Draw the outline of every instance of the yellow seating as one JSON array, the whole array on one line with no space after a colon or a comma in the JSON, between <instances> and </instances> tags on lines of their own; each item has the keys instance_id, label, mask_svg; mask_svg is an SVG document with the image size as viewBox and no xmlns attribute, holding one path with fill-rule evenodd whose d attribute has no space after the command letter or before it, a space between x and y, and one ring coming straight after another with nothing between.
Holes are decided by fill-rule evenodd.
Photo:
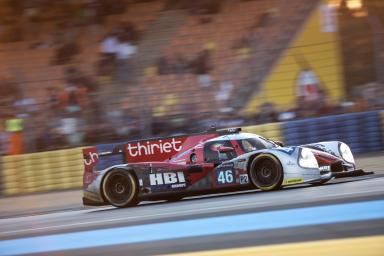
<instances>
[{"instance_id":1,"label":"yellow seating","mask_svg":"<svg viewBox=\"0 0 384 256\"><path fill-rule=\"evenodd\" d=\"M34 153L14 156L7 156L0 158L0 163L2 167L3 187L5 195L11 195L54 190L63 189L80 188L82 183L83 162L82 157L82 148L74 148L76 149L59 150L55 151Z\"/></svg>"}]
</instances>

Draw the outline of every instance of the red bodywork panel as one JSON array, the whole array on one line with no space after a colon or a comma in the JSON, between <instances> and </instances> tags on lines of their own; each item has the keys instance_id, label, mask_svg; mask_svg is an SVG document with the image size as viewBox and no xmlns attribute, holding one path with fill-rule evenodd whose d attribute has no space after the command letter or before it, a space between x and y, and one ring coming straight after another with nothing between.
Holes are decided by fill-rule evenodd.
<instances>
[{"instance_id":1,"label":"red bodywork panel","mask_svg":"<svg viewBox=\"0 0 384 256\"><path fill-rule=\"evenodd\" d=\"M124 145L124 150L125 158L127 163L152 162L161 162L168 161L177 156L185 152L199 144L205 141L218 136L215 132L211 134L206 134L187 136L174 137L161 139L148 140L144 140L136 142L129 142Z\"/></svg>"},{"instance_id":2,"label":"red bodywork panel","mask_svg":"<svg viewBox=\"0 0 384 256\"><path fill-rule=\"evenodd\" d=\"M336 162L340 161L341 160L337 157L325 152L313 149L311 149L312 152L316 158L319 166L326 165L330 165Z\"/></svg>"}]
</instances>

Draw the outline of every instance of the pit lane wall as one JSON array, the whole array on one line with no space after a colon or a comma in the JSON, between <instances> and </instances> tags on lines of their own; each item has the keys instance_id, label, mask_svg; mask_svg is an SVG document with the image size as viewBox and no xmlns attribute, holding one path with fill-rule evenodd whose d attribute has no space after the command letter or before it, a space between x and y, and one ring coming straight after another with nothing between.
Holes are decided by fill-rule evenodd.
<instances>
[{"instance_id":1,"label":"pit lane wall","mask_svg":"<svg viewBox=\"0 0 384 256\"><path fill-rule=\"evenodd\" d=\"M338 140L343 141L350 145L352 150L355 154L380 151L384 149L384 111L374 111L370 112L356 113L299 120L281 123L275 123L243 127L243 131L247 132L256 133L268 138L284 141L288 145L296 145L328 140ZM80 189L82 184L83 163L82 148L75 148L73 149L61 150L12 156L5 156L0 158L0 195L6 196L71 189ZM117 144L104 144L96 146L99 151L109 150ZM117 161L121 161L121 159L110 159L112 162Z\"/></svg>"}]
</instances>

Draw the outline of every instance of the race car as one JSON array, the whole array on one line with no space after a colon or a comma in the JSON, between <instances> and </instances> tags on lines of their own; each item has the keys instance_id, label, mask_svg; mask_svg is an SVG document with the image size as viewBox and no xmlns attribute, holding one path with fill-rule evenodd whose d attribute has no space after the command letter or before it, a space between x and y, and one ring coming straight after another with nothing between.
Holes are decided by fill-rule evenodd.
<instances>
[{"instance_id":1,"label":"race car","mask_svg":"<svg viewBox=\"0 0 384 256\"><path fill-rule=\"evenodd\" d=\"M84 205L103 205L108 204L118 207L134 206L141 201L152 200L179 200L186 196L252 189L260 189L264 191L276 190L286 186L305 183L317 185L324 183L333 178L371 174L360 169L356 169L353 155L348 145L339 141L330 141L298 146L285 146L280 142L274 141L255 134L241 132L241 128L231 128L219 130L213 130L202 133L133 141L116 146L111 151L99 152L97 147L90 147L83 149L84 161L83 189L84 193L83 201Z\"/></svg>"}]
</instances>

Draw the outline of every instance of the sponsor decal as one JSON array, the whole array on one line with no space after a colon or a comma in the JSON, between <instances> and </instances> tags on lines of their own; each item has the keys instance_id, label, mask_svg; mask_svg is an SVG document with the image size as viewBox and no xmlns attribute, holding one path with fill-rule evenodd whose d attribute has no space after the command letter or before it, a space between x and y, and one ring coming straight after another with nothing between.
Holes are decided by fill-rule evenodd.
<instances>
[{"instance_id":1,"label":"sponsor decal","mask_svg":"<svg viewBox=\"0 0 384 256\"><path fill-rule=\"evenodd\" d=\"M297 165L293 162L291 161L287 161L289 162L285 164L288 166L294 166Z\"/></svg>"},{"instance_id":2,"label":"sponsor decal","mask_svg":"<svg viewBox=\"0 0 384 256\"><path fill-rule=\"evenodd\" d=\"M84 154L84 158L83 161L86 166L92 166L97 163L99 159L99 155L95 152L86 152L88 153Z\"/></svg>"},{"instance_id":3,"label":"sponsor decal","mask_svg":"<svg viewBox=\"0 0 384 256\"><path fill-rule=\"evenodd\" d=\"M214 133L210 134L205 134L190 136L180 136L161 138L145 140L124 143L124 147L125 161L129 163L150 162L160 162L167 161L171 159L174 160L177 155L187 151L191 149L203 141L217 136L217 134Z\"/></svg>"},{"instance_id":4,"label":"sponsor decal","mask_svg":"<svg viewBox=\"0 0 384 256\"><path fill-rule=\"evenodd\" d=\"M216 171L217 183L220 184L228 184L235 183L234 174L233 170L218 170Z\"/></svg>"},{"instance_id":5,"label":"sponsor decal","mask_svg":"<svg viewBox=\"0 0 384 256\"><path fill-rule=\"evenodd\" d=\"M241 160L237 160L235 163L234 161L234 168L236 169L245 170L246 168L246 163L247 165L246 159L240 159Z\"/></svg>"},{"instance_id":6,"label":"sponsor decal","mask_svg":"<svg viewBox=\"0 0 384 256\"><path fill-rule=\"evenodd\" d=\"M328 165L324 165L326 166L319 166L319 170L322 171L331 171L331 167Z\"/></svg>"},{"instance_id":7,"label":"sponsor decal","mask_svg":"<svg viewBox=\"0 0 384 256\"><path fill-rule=\"evenodd\" d=\"M223 163L216 169L229 168L233 169L234 165L234 163L232 162L226 162L228 163Z\"/></svg>"},{"instance_id":8,"label":"sponsor decal","mask_svg":"<svg viewBox=\"0 0 384 256\"><path fill-rule=\"evenodd\" d=\"M302 178L289 178L291 179L286 179L283 181L283 185L289 185L303 183L304 181L304 179Z\"/></svg>"},{"instance_id":9,"label":"sponsor decal","mask_svg":"<svg viewBox=\"0 0 384 256\"><path fill-rule=\"evenodd\" d=\"M230 163L224 163L217 167L215 171L217 184L221 185L228 184L236 183L235 177L234 164L233 162L228 162Z\"/></svg>"},{"instance_id":10,"label":"sponsor decal","mask_svg":"<svg viewBox=\"0 0 384 256\"><path fill-rule=\"evenodd\" d=\"M242 174L240 175L239 176L240 180L240 184L248 184L249 182L248 174Z\"/></svg>"},{"instance_id":11,"label":"sponsor decal","mask_svg":"<svg viewBox=\"0 0 384 256\"><path fill-rule=\"evenodd\" d=\"M284 147L280 148L276 148L276 150L280 151L289 155L290 155L295 151L295 147Z\"/></svg>"},{"instance_id":12,"label":"sponsor decal","mask_svg":"<svg viewBox=\"0 0 384 256\"><path fill-rule=\"evenodd\" d=\"M235 133L241 130L238 129L240 128L228 128L227 131L229 133Z\"/></svg>"},{"instance_id":13,"label":"sponsor decal","mask_svg":"<svg viewBox=\"0 0 384 256\"><path fill-rule=\"evenodd\" d=\"M182 188L186 187L186 183L180 183L178 184L173 184L172 183L171 188Z\"/></svg>"},{"instance_id":14,"label":"sponsor decal","mask_svg":"<svg viewBox=\"0 0 384 256\"><path fill-rule=\"evenodd\" d=\"M176 151L177 152L181 151L182 147L182 145L181 147L182 141L174 139L173 137L171 140L166 141L160 140L162 139L152 142L148 141L146 142L128 143L127 145L127 149L128 153L131 157L144 156L149 156L159 154L168 153Z\"/></svg>"},{"instance_id":15,"label":"sponsor decal","mask_svg":"<svg viewBox=\"0 0 384 256\"><path fill-rule=\"evenodd\" d=\"M185 183L185 177L183 172L161 172L163 173L159 173L149 174L150 181L150 185L152 186L161 185L166 185L171 184L171 185L175 184L179 185L178 184L184 183L184 187L186 186Z\"/></svg>"}]
</instances>

